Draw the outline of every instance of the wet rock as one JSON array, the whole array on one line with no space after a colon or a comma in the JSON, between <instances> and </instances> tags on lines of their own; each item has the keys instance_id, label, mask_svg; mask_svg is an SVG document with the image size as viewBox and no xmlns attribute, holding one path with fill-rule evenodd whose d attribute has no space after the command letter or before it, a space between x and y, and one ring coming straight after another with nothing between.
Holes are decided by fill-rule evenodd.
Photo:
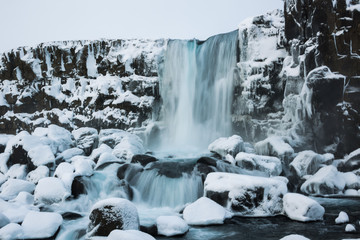
<instances>
[{"instance_id":1,"label":"wet rock","mask_svg":"<svg viewBox=\"0 0 360 240\"><path fill-rule=\"evenodd\" d=\"M155 224L151 224L153 225L141 225L140 227L140 231L147 233L153 236L159 235L158 234L157 225Z\"/></svg>"},{"instance_id":2,"label":"wet rock","mask_svg":"<svg viewBox=\"0 0 360 240\"><path fill-rule=\"evenodd\" d=\"M134 204L129 201L125 199L119 198L109 198L98 202L93 206L89 217L90 221L88 228L88 232L90 236L108 236L112 231L116 229L123 230L139 230L139 220L137 210Z\"/></svg>"},{"instance_id":3,"label":"wet rock","mask_svg":"<svg viewBox=\"0 0 360 240\"><path fill-rule=\"evenodd\" d=\"M126 179L130 181L136 174L143 171L144 169L140 166L136 164L131 164L127 163L121 166L120 166L117 172L117 177L120 179Z\"/></svg>"},{"instance_id":4,"label":"wet rock","mask_svg":"<svg viewBox=\"0 0 360 240\"><path fill-rule=\"evenodd\" d=\"M195 162L191 161L177 161L171 162L173 161L169 162L156 162L150 163L152 164L148 166L147 170L151 170L155 169L157 170L159 175L161 175L165 176L169 178L181 178L185 172L185 174L189 174L193 171L195 164Z\"/></svg>"},{"instance_id":5,"label":"wet rock","mask_svg":"<svg viewBox=\"0 0 360 240\"><path fill-rule=\"evenodd\" d=\"M80 214L75 212L65 212L61 214L64 220L75 220L83 217L84 216Z\"/></svg>"},{"instance_id":6,"label":"wet rock","mask_svg":"<svg viewBox=\"0 0 360 240\"><path fill-rule=\"evenodd\" d=\"M154 157L149 155L143 154L137 154L132 157L131 163L139 163L143 166L145 167L148 164L152 162L154 162L159 161Z\"/></svg>"},{"instance_id":7,"label":"wet rock","mask_svg":"<svg viewBox=\"0 0 360 240\"><path fill-rule=\"evenodd\" d=\"M197 160L197 164L198 163L206 164L207 165L216 167L217 163L216 165L217 160L216 158L210 157L201 157L201 158Z\"/></svg>"},{"instance_id":8,"label":"wet rock","mask_svg":"<svg viewBox=\"0 0 360 240\"><path fill-rule=\"evenodd\" d=\"M83 177L79 176L78 176L76 177L75 177L71 185L71 194L74 198L78 198L79 196L83 194L87 194L87 192L83 181Z\"/></svg>"}]
</instances>

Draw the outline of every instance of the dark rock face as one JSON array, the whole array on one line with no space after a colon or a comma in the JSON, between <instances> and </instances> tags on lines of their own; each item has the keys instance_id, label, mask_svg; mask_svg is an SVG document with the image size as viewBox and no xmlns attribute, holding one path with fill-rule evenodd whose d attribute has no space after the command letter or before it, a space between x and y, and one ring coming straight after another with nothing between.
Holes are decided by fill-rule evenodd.
<instances>
[{"instance_id":1,"label":"dark rock face","mask_svg":"<svg viewBox=\"0 0 360 240\"><path fill-rule=\"evenodd\" d=\"M13 147L12 152L6 164L7 164L7 167L10 167L15 164L22 164L27 165L28 172L29 171L31 171L35 169L36 168L31 159L28 155L28 151L24 150L22 145L16 145L14 146Z\"/></svg>"},{"instance_id":2,"label":"dark rock face","mask_svg":"<svg viewBox=\"0 0 360 240\"><path fill-rule=\"evenodd\" d=\"M145 167L148 164L152 162L154 162L159 161L154 157L149 155L141 154L137 154L132 157L131 163L140 163L141 165Z\"/></svg>"},{"instance_id":3,"label":"dark rock face","mask_svg":"<svg viewBox=\"0 0 360 240\"><path fill-rule=\"evenodd\" d=\"M71 193L74 198L78 198L81 194L87 194L87 192L81 176L76 176L78 177L75 177L72 183L71 188Z\"/></svg>"},{"instance_id":4,"label":"dark rock face","mask_svg":"<svg viewBox=\"0 0 360 240\"><path fill-rule=\"evenodd\" d=\"M37 121L36 126L46 126L50 123L59 125L71 130L77 127L114 128L128 129L126 128L141 126L142 122L151 117L153 105L157 103L160 99L158 88L158 66L161 61L161 53L165 40L103 40L99 41L71 41L44 43L34 47L22 47L3 53L0 57L0 89L9 89L3 92L7 104L0 107L0 132L13 133L20 130L32 130L36 127L15 116L28 112L30 120L44 119L44 121ZM119 96L120 91L129 91L140 99L133 102L134 98L124 98ZM102 87L100 86L111 77L112 84L106 84ZM131 51L133 55L130 59L124 51ZM4 117L8 111L12 111L16 114ZM67 115L68 110L73 114Z\"/></svg>"},{"instance_id":5,"label":"dark rock face","mask_svg":"<svg viewBox=\"0 0 360 240\"><path fill-rule=\"evenodd\" d=\"M117 172L117 177L120 179L125 179L129 181L138 173L143 171L144 170L141 166L134 164L129 164L127 163L121 166L120 166Z\"/></svg>"},{"instance_id":6,"label":"dark rock face","mask_svg":"<svg viewBox=\"0 0 360 240\"><path fill-rule=\"evenodd\" d=\"M293 46L296 41L298 51L290 51L293 61L303 65L303 77L313 69L326 65L330 71L340 73L343 77L332 78L324 75L308 76L308 87L313 90L312 102L313 110L313 115L308 119L312 126L312 139L314 148L320 151L334 143L338 146L331 150L340 158L344 153L349 152L359 147L360 138L359 121L359 113L360 107L358 99L359 93L358 81L360 61L359 55L360 51L359 37L360 15L359 10L351 8L353 3L357 5L358 1L347 2L343 0L332 1L328 0L315 0L297 1L285 0L285 37ZM294 49L288 44L287 49ZM302 55L305 61L299 60Z\"/></svg>"},{"instance_id":7,"label":"dark rock face","mask_svg":"<svg viewBox=\"0 0 360 240\"><path fill-rule=\"evenodd\" d=\"M155 162L151 164L147 170L152 170L154 169L158 171L158 175L162 175L167 177L170 178L181 178L183 174L189 174L193 171L195 164L193 161L175 161L173 162Z\"/></svg>"}]
</instances>

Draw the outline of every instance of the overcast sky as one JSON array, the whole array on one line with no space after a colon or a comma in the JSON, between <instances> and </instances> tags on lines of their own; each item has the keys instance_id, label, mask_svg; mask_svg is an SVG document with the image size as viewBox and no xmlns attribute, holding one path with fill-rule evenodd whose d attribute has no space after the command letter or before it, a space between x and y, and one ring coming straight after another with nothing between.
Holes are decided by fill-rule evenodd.
<instances>
[{"instance_id":1,"label":"overcast sky","mask_svg":"<svg viewBox=\"0 0 360 240\"><path fill-rule=\"evenodd\" d=\"M1 20L0 29L0 52L26 45L33 45L43 42L59 40L114 38L183 38L187 39L192 38L204 39L215 34L235 30L240 22L248 17L259 15L278 8L283 8L283 0L170 0L38 0L0 0L0 16Z\"/></svg>"}]
</instances>

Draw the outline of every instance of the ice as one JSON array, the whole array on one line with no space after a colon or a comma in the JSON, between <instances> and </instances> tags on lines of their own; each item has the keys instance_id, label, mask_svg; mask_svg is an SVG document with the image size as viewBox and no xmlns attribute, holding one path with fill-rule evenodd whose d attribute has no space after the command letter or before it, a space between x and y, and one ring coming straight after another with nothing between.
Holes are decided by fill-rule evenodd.
<instances>
[{"instance_id":1,"label":"ice","mask_svg":"<svg viewBox=\"0 0 360 240\"><path fill-rule=\"evenodd\" d=\"M290 168L291 166L295 171L296 175L301 178L302 178L306 175L312 175L318 171L323 163L325 162L325 157L312 151L308 150L309 151L304 151L300 152L290 164Z\"/></svg>"},{"instance_id":2,"label":"ice","mask_svg":"<svg viewBox=\"0 0 360 240\"><path fill-rule=\"evenodd\" d=\"M223 224L225 219L227 215L225 208L217 203L210 199L205 197L202 197L184 208L183 215L184 219L188 225L204 225Z\"/></svg>"},{"instance_id":3,"label":"ice","mask_svg":"<svg viewBox=\"0 0 360 240\"><path fill-rule=\"evenodd\" d=\"M303 183L301 187L301 191L307 194L324 195L333 194L337 194L342 193L345 187L346 182L345 181L342 173L337 170L335 166L324 166L317 172Z\"/></svg>"},{"instance_id":4,"label":"ice","mask_svg":"<svg viewBox=\"0 0 360 240\"><path fill-rule=\"evenodd\" d=\"M39 180L38 184L35 189L34 197L36 202L48 204L56 203L60 202L70 196L70 194L64 184L62 180L54 177L47 177Z\"/></svg>"},{"instance_id":5,"label":"ice","mask_svg":"<svg viewBox=\"0 0 360 240\"><path fill-rule=\"evenodd\" d=\"M19 239L23 239L24 235L23 234L23 229L19 224L15 223L10 223L0 229L0 239L7 240Z\"/></svg>"},{"instance_id":6,"label":"ice","mask_svg":"<svg viewBox=\"0 0 360 240\"><path fill-rule=\"evenodd\" d=\"M265 156L248 153L241 152L236 155L235 159L236 165L242 168L249 170L256 170L265 173L265 176L269 177L272 176L279 176L282 171L282 167L280 159L276 157Z\"/></svg>"},{"instance_id":7,"label":"ice","mask_svg":"<svg viewBox=\"0 0 360 240\"><path fill-rule=\"evenodd\" d=\"M229 173L221 173L217 172L208 174L204 184L204 195L209 197L219 202L228 209L237 215L246 216L270 216L279 214L283 211L282 198L285 193L287 193L287 188L286 183L278 178L269 178L252 176Z\"/></svg>"},{"instance_id":8,"label":"ice","mask_svg":"<svg viewBox=\"0 0 360 240\"><path fill-rule=\"evenodd\" d=\"M355 225L351 224L347 224L345 228L345 232L356 232L356 230Z\"/></svg>"},{"instance_id":9,"label":"ice","mask_svg":"<svg viewBox=\"0 0 360 240\"><path fill-rule=\"evenodd\" d=\"M113 230L106 239L109 240L123 240L121 239L128 240L156 240L155 238L148 234L140 231L134 230Z\"/></svg>"},{"instance_id":10,"label":"ice","mask_svg":"<svg viewBox=\"0 0 360 240\"><path fill-rule=\"evenodd\" d=\"M0 191L1 189L0 197L4 199L9 200L15 198L20 192L25 191L31 193L33 192L35 188L35 184L24 180L16 179L8 179L2 186L1 184Z\"/></svg>"},{"instance_id":11,"label":"ice","mask_svg":"<svg viewBox=\"0 0 360 240\"><path fill-rule=\"evenodd\" d=\"M223 157L224 157L228 154L233 155L231 156L235 157L237 153L244 150L244 144L243 140L240 136L236 135L226 138L219 138L217 139L208 146L208 149L212 152L214 152L218 154Z\"/></svg>"},{"instance_id":12,"label":"ice","mask_svg":"<svg viewBox=\"0 0 360 240\"><path fill-rule=\"evenodd\" d=\"M303 222L322 220L325 212L325 210L319 203L312 199L303 195L295 193L288 193L284 195L283 201L284 209L285 213L290 219Z\"/></svg>"},{"instance_id":13,"label":"ice","mask_svg":"<svg viewBox=\"0 0 360 240\"><path fill-rule=\"evenodd\" d=\"M310 239L305 237L301 235L296 234L292 234L287 236L286 236L280 239L281 240L310 240Z\"/></svg>"},{"instance_id":14,"label":"ice","mask_svg":"<svg viewBox=\"0 0 360 240\"><path fill-rule=\"evenodd\" d=\"M182 235L186 233L189 229L189 227L185 221L181 218L177 216L159 216L156 220L157 229L159 235L170 236Z\"/></svg>"},{"instance_id":15,"label":"ice","mask_svg":"<svg viewBox=\"0 0 360 240\"><path fill-rule=\"evenodd\" d=\"M291 156L294 152L293 148L280 137L278 137L272 136L274 137L269 137L264 140L259 142L255 144L255 150L257 154L270 156L274 156L278 157L282 159L285 157L287 157Z\"/></svg>"},{"instance_id":16,"label":"ice","mask_svg":"<svg viewBox=\"0 0 360 240\"><path fill-rule=\"evenodd\" d=\"M341 211L338 216L335 220L335 223L338 224L348 223L349 221L349 217L347 213L343 211Z\"/></svg>"},{"instance_id":17,"label":"ice","mask_svg":"<svg viewBox=\"0 0 360 240\"><path fill-rule=\"evenodd\" d=\"M30 211L25 217L24 221L23 221L21 226L22 226L24 234L24 238L33 238L31 239L38 238L49 238L55 235L56 232L59 228L63 221L63 219L61 215L57 213L47 212L40 212Z\"/></svg>"},{"instance_id":18,"label":"ice","mask_svg":"<svg viewBox=\"0 0 360 240\"><path fill-rule=\"evenodd\" d=\"M26 180L35 184L37 184L40 179L44 178L49 176L50 171L48 167L44 166L39 166L34 170L28 173L26 177Z\"/></svg>"}]
</instances>

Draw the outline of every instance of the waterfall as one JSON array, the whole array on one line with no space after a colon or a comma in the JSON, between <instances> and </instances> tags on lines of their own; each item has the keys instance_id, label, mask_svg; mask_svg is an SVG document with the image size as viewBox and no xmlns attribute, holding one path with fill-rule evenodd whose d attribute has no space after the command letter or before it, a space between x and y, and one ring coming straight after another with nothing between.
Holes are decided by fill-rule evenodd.
<instances>
[{"instance_id":1,"label":"waterfall","mask_svg":"<svg viewBox=\"0 0 360 240\"><path fill-rule=\"evenodd\" d=\"M219 137L230 135L232 130L231 115L234 70L236 66L236 57L237 49L238 31L234 31L229 33L217 35L210 38L203 42L196 40L170 40L166 49L164 66L160 76L160 90L163 101L162 118L166 127L162 145L163 148L184 149L190 148L199 149L204 149L213 140Z\"/></svg>"}]
</instances>

